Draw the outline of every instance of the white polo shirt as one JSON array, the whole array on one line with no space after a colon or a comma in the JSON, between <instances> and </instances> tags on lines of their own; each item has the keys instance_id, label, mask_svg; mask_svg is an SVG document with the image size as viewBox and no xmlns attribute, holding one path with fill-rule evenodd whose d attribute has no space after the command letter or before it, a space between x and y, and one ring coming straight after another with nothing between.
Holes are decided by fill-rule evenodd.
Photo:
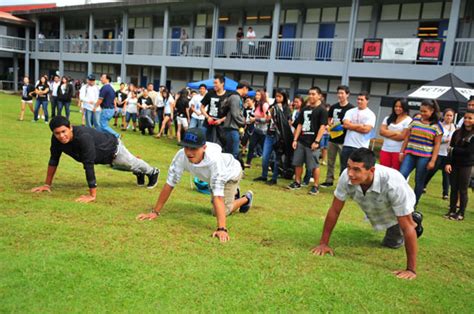
<instances>
[{"instance_id":1,"label":"white polo shirt","mask_svg":"<svg viewBox=\"0 0 474 314\"><path fill-rule=\"evenodd\" d=\"M366 109L362 110L356 107L347 111L344 116L343 121L348 119L351 123L358 124L370 125L372 128L371 132L366 134L351 130L347 130L343 146L346 146L356 148L368 148L370 144L370 140L374 131L376 121L376 117L372 110L367 107Z\"/></svg>"},{"instance_id":2,"label":"white polo shirt","mask_svg":"<svg viewBox=\"0 0 474 314\"><path fill-rule=\"evenodd\" d=\"M350 197L359 205L366 215L375 230L384 230L399 223L396 217L405 216L411 214L414 210L416 199L414 192L400 172L394 169L377 164L375 165L374 180L371 187L364 194L360 185L352 185L348 176L347 169L340 176L334 196L340 200L345 202Z\"/></svg>"}]
</instances>

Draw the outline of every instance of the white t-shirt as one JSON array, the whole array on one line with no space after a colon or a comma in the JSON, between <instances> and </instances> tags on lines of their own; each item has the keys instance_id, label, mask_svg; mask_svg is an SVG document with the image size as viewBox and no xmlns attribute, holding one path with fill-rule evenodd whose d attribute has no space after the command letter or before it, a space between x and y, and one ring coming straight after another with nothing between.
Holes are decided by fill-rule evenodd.
<instances>
[{"instance_id":1,"label":"white t-shirt","mask_svg":"<svg viewBox=\"0 0 474 314\"><path fill-rule=\"evenodd\" d=\"M251 40L256 38L256 36L255 31L251 30L253 31L247 31L247 33L246 37L249 39L252 39L247 43L252 46L255 45L255 42Z\"/></svg>"},{"instance_id":2,"label":"white t-shirt","mask_svg":"<svg viewBox=\"0 0 474 314\"><path fill-rule=\"evenodd\" d=\"M382 149L383 151L393 153L399 153L401 149L403 142L404 141L396 141L389 138L384 137L384 139ZM388 130L393 131L400 132L409 127L409 125L412 121L411 117L408 116L403 120L397 124L396 125L394 120L391 124L387 126ZM382 125L387 125L388 116L383 119Z\"/></svg>"},{"instance_id":3,"label":"white t-shirt","mask_svg":"<svg viewBox=\"0 0 474 314\"><path fill-rule=\"evenodd\" d=\"M197 94L193 96L189 103L189 106L190 108L194 107L194 111L197 111L192 113L191 117L200 120L204 120L204 115L201 114L201 115L196 114L196 112L201 113L201 108L200 110L201 104L201 102L204 96L199 95L201 94Z\"/></svg>"},{"instance_id":4,"label":"white t-shirt","mask_svg":"<svg viewBox=\"0 0 474 314\"><path fill-rule=\"evenodd\" d=\"M456 127L453 123L449 125L445 125L444 123L441 123L443 130L442 142L440 145L438 156L447 156L448 154L448 147L450 143L450 141L456 129Z\"/></svg>"},{"instance_id":5,"label":"white t-shirt","mask_svg":"<svg viewBox=\"0 0 474 314\"><path fill-rule=\"evenodd\" d=\"M133 114L138 112L137 110L137 106L138 98L127 98L127 102L126 111L129 113Z\"/></svg>"},{"instance_id":6,"label":"white t-shirt","mask_svg":"<svg viewBox=\"0 0 474 314\"><path fill-rule=\"evenodd\" d=\"M354 108L347 111L343 119L343 120L349 120L351 123L358 124L370 125L372 128L371 132L366 134L351 130L347 130L347 131L343 146L346 146L355 148L359 148L363 147L368 148L370 144L370 140L373 136L376 119L375 114L368 108L361 110L358 108Z\"/></svg>"}]
</instances>

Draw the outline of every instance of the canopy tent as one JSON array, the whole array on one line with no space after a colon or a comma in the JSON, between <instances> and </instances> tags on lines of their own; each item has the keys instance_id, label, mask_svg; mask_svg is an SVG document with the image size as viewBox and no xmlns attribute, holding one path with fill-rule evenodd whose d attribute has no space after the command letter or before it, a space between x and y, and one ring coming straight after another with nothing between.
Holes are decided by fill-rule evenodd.
<instances>
[{"instance_id":1,"label":"canopy tent","mask_svg":"<svg viewBox=\"0 0 474 314\"><path fill-rule=\"evenodd\" d=\"M420 87L414 88L407 91L396 93L382 97L381 104L382 107L392 107L394 101L399 98L405 98L409 101L410 109L419 109L422 100L427 99L433 99L437 101L441 110L448 108L452 108L458 113L464 113L466 110L469 97L474 94L474 89L453 74L449 73L431 82L427 83Z\"/></svg>"},{"instance_id":2,"label":"canopy tent","mask_svg":"<svg viewBox=\"0 0 474 314\"><path fill-rule=\"evenodd\" d=\"M188 87L194 89L198 89L200 85L204 84L205 86L206 84L207 89L212 89L213 87L213 79L207 79L209 80L204 80L195 82L191 82L187 84ZM225 77L225 82L224 89L228 91L235 91L237 87L238 84L239 83L227 77ZM251 97L255 96L255 91L250 91L247 95Z\"/></svg>"}]
</instances>

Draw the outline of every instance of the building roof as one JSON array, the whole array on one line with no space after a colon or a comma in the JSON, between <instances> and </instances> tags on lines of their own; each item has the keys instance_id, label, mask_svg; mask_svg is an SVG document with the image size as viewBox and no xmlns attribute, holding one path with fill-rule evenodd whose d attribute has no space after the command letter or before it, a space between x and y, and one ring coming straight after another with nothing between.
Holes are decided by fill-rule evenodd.
<instances>
[{"instance_id":1,"label":"building roof","mask_svg":"<svg viewBox=\"0 0 474 314\"><path fill-rule=\"evenodd\" d=\"M12 5L0 6L0 11L6 12L10 12L17 11L17 12L24 11L28 11L38 9L44 9L57 7L55 3L45 3L43 4L39 4L19 5Z\"/></svg>"},{"instance_id":2,"label":"building roof","mask_svg":"<svg viewBox=\"0 0 474 314\"><path fill-rule=\"evenodd\" d=\"M30 26L34 25L34 23L26 19L21 18L13 15L7 12L0 11L0 22L3 23L17 25L26 26Z\"/></svg>"}]
</instances>

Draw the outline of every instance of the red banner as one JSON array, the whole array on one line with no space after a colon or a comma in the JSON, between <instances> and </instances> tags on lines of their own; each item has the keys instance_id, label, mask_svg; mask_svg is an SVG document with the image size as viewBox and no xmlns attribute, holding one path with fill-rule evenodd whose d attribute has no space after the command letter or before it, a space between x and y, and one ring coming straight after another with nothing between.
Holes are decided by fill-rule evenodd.
<instances>
[{"instance_id":1,"label":"red banner","mask_svg":"<svg viewBox=\"0 0 474 314\"><path fill-rule=\"evenodd\" d=\"M380 59L381 55L382 47L382 39L364 39L363 48L363 54L362 52L363 59Z\"/></svg>"},{"instance_id":2,"label":"red banner","mask_svg":"<svg viewBox=\"0 0 474 314\"><path fill-rule=\"evenodd\" d=\"M442 42L439 40L421 40L421 42L419 48L419 54L418 58L419 60L430 61L438 61L440 58L441 54Z\"/></svg>"}]
</instances>

